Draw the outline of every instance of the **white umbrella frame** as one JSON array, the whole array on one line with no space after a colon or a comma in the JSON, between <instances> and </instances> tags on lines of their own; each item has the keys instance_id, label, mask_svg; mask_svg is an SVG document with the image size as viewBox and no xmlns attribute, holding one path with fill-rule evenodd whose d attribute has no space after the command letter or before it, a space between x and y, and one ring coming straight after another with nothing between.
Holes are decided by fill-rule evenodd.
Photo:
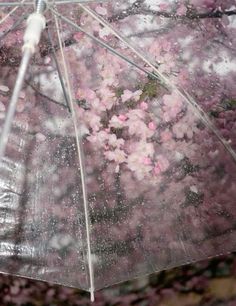
<instances>
[{"instance_id":1,"label":"white umbrella frame","mask_svg":"<svg viewBox=\"0 0 236 306\"><path fill-rule=\"evenodd\" d=\"M27 34L25 36L25 46L23 46L23 55L16 83L10 103L0 141L0 159L3 158L7 142L19 95L24 79L28 64L32 55L35 51L36 46L39 40L40 34L45 27L43 14L46 9L48 9L55 15L55 21L63 63L63 68L65 87L76 135L77 148L79 156L80 169L82 173L82 181L84 201L84 206L86 221L86 228L89 272L91 299L94 299L93 267L92 265L90 245L88 206L86 198L86 189L83 172L82 153L80 141L80 132L78 129L75 118L75 113L72 93L71 92L66 62L63 51L63 45L60 37L58 21L59 17L63 21L69 24L79 31L82 32L102 46L140 70L153 77L170 90L177 90L182 97L191 107L198 116L205 124L214 133L236 162L236 154L227 141L223 138L204 112L189 94L182 89L177 87L170 82L168 78L159 72L155 65L153 65L151 60L147 59L141 52L134 47L123 37L109 25L108 25L106 21L84 5L84 4L97 1L56 1L51 3L47 3L43 0L39 0L35 4L31 2L11 3L2 3L1 6L12 6L35 5L35 10L33 14L37 14L41 16L38 20L37 26L38 28L38 40L29 43ZM90 34L81 27L76 24L66 17L58 13L55 7L58 4L65 4L68 3L76 3L81 6L84 10L104 26L109 28L113 34L129 47L152 71L147 70L132 61L115 50L106 43ZM30 27L32 26L29 21L26 32L31 33Z\"/></svg>"}]
</instances>

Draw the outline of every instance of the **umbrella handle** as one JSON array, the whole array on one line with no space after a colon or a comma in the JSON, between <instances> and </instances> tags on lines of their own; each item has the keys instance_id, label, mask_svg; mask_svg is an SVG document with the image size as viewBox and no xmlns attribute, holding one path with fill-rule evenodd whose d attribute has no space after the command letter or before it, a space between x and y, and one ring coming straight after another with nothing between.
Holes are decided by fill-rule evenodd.
<instances>
[{"instance_id":1,"label":"umbrella handle","mask_svg":"<svg viewBox=\"0 0 236 306\"><path fill-rule=\"evenodd\" d=\"M30 15L27 20L27 28L26 28L23 40L24 42L23 49L22 47L23 53L26 49L30 49L32 54L35 53L36 48L40 40L41 34L42 32L45 28L46 24L46 20L44 16L43 16L41 12L35 12Z\"/></svg>"},{"instance_id":2,"label":"umbrella handle","mask_svg":"<svg viewBox=\"0 0 236 306\"><path fill-rule=\"evenodd\" d=\"M44 29L45 29L46 25L46 20L43 14L47 6L46 0L36 0L35 5L36 5L34 13L29 16L27 20L27 27L23 38L24 44L22 49L23 55L12 96L10 102L5 121L3 128L1 132L0 143L0 162L4 156L11 128L12 123L14 116L20 92L21 91L25 76L30 60L31 56L35 53L36 48L40 40L41 34Z\"/></svg>"}]
</instances>

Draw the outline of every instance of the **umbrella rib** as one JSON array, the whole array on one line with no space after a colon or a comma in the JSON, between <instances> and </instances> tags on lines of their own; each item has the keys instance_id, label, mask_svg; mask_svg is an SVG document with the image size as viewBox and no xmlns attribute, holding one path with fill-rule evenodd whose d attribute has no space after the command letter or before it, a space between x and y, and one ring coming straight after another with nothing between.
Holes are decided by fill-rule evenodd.
<instances>
[{"instance_id":1,"label":"umbrella rib","mask_svg":"<svg viewBox=\"0 0 236 306\"><path fill-rule=\"evenodd\" d=\"M79 26L75 24L71 21L70 20L63 16L53 9L51 9L56 15L69 24L85 34L86 35L97 42L98 43L103 47L107 49L124 60L130 64L134 66L146 74L147 74L153 77L153 78L158 79L158 77L154 74L145 69L133 62L117 51L101 40L92 35L88 33ZM147 258L147 262L148 262L150 266L153 266L152 262L149 259L149 257L145 249L143 247L144 254L146 255L143 255Z\"/></svg>"},{"instance_id":2,"label":"umbrella rib","mask_svg":"<svg viewBox=\"0 0 236 306\"><path fill-rule=\"evenodd\" d=\"M98 3L105 3L109 1L110 0L61 0L52 2L58 5L63 4L70 4L74 3L81 4ZM27 2L23 1L23 3L21 2L6 2L0 3L0 7L15 7L35 5L35 3L33 2Z\"/></svg>"},{"instance_id":3,"label":"umbrella rib","mask_svg":"<svg viewBox=\"0 0 236 306\"><path fill-rule=\"evenodd\" d=\"M20 6L24 4L25 0L23 0L19 3L14 5L15 7L6 15L0 20L0 25L8 19L19 7ZM3 3L0 3L0 5L1 7Z\"/></svg>"},{"instance_id":4,"label":"umbrella rib","mask_svg":"<svg viewBox=\"0 0 236 306\"><path fill-rule=\"evenodd\" d=\"M1 40L5 37L12 31L13 31L30 15L28 13L24 15L15 22L10 29L9 29L1 35L0 36L0 40Z\"/></svg>"},{"instance_id":5,"label":"umbrella rib","mask_svg":"<svg viewBox=\"0 0 236 306\"><path fill-rule=\"evenodd\" d=\"M105 3L109 1L110 0L60 0L53 2L53 3L57 5L64 4L71 4L73 3L78 4L82 3L80 4L98 3Z\"/></svg>"},{"instance_id":6,"label":"umbrella rib","mask_svg":"<svg viewBox=\"0 0 236 306\"><path fill-rule=\"evenodd\" d=\"M161 73L159 71L155 65L148 59L146 57L142 52L135 47L124 37L108 23L105 19L100 16L95 12L89 8L82 4L79 4L80 7L93 18L106 28L110 30L110 32L126 45L130 50L134 52L136 56L137 56L146 64L155 71L157 77L158 76L163 83L167 85L169 89L173 89L173 86L165 76Z\"/></svg>"},{"instance_id":7,"label":"umbrella rib","mask_svg":"<svg viewBox=\"0 0 236 306\"><path fill-rule=\"evenodd\" d=\"M63 79L62 74L58 61L56 57L55 48L53 46L51 34L48 27L47 26L47 30L49 42L51 46L52 54L56 67L57 71L58 71L58 75L61 85L63 93L66 103L66 105L62 104L68 108L69 112L71 112L70 105L69 106L68 96L67 94L65 85Z\"/></svg>"},{"instance_id":8,"label":"umbrella rib","mask_svg":"<svg viewBox=\"0 0 236 306\"><path fill-rule=\"evenodd\" d=\"M70 104L71 113L72 117L73 125L75 130L76 144L78 153L79 163L79 168L81 176L82 192L85 217L86 229L87 250L87 254L89 273L90 291L91 297L91 301L94 301L94 275L91 248L90 228L89 211L85 178L85 171L83 161L83 154L81 144L81 137L79 129L77 125L76 112L74 107L72 91L70 86L68 69L67 66L61 38L60 36L58 18L56 14L54 14L57 35L58 37L61 54L62 58L62 62L64 70L67 89L68 95L68 100Z\"/></svg>"},{"instance_id":9,"label":"umbrella rib","mask_svg":"<svg viewBox=\"0 0 236 306\"><path fill-rule=\"evenodd\" d=\"M16 7L16 8L27 5L34 5L34 3L32 2L28 2L22 1L20 2L10 2L0 3L0 7Z\"/></svg>"},{"instance_id":10,"label":"umbrella rib","mask_svg":"<svg viewBox=\"0 0 236 306\"><path fill-rule=\"evenodd\" d=\"M208 127L210 131L214 134L231 156L236 163L236 153L227 140L221 135L219 131L202 108L199 105L192 96L191 96L183 89L172 83L164 74L160 72L154 64L139 50L135 47L124 37L108 23L105 19L100 16L95 12L82 4L79 4L80 7L92 17L105 27L110 30L113 35L114 35L121 41L131 50L133 51L135 55L139 57L142 61L148 65L148 67L152 68L156 75L164 86L169 90L177 92L189 106L197 117L202 120L206 127Z\"/></svg>"},{"instance_id":11,"label":"umbrella rib","mask_svg":"<svg viewBox=\"0 0 236 306\"><path fill-rule=\"evenodd\" d=\"M51 11L68 24L72 26L78 30L79 31L83 33L91 39L93 40L104 48L106 49L120 58L144 73L154 78L159 81L161 81L160 80L156 74L152 72L149 71L141 66L137 64L127 57L119 52L109 45L102 40L94 36L86 31L81 27L66 17L56 11L52 8L50 8ZM163 86L165 85L163 84L162 84Z\"/></svg>"}]
</instances>

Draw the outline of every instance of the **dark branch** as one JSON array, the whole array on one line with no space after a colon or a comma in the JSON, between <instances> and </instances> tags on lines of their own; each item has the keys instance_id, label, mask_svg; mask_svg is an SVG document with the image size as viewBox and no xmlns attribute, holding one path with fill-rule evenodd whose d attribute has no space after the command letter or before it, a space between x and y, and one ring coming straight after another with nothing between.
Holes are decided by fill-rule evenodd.
<instances>
[{"instance_id":1,"label":"dark branch","mask_svg":"<svg viewBox=\"0 0 236 306\"><path fill-rule=\"evenodd\" d=\"M42 97L48 100L53 103L62 107L69 110L67 105L64 104L55 100L44 94L35 86L31 83L29 81L25 80L25 83L29 86L38 94Z\"/></svg>"},{"instance_id":2,"label":"dark branch","mask_svg":"<svg viewBox=\"0 0 236 306\"><path fill-rule=\"evenodd\" d=\"M161 17L176 19L181 20L191 19L192 20L198 19L213 18L222 18L225 14L225 16L229 16L236 15L236 10L224 10L226 11L218 10L214 10L209 12L201 13L197 13L196 11L192 10L188 10L186 14L184 15L176 15L175 13L162 11L157 11L144 8L140 6L138 6L132 5L131 7L112 16L108 18L110 22L113 22L124 19L127 17L140 14L143 15L151 15Z\"/></svg>"}]
</instances>

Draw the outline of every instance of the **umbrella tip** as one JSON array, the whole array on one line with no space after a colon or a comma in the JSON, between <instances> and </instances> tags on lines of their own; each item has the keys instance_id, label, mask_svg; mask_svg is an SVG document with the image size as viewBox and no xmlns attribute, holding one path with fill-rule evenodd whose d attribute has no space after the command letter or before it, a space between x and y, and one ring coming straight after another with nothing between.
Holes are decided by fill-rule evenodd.
<instances>
[{"instance_id":1,"label":"umbrella tip","mask_svg":"<svg viewBox=\"0 0 236 306\"><path fill-rule=\"evenodd\" d=\"M35 10L36 12L41 14L46 10L48 2L47 0L35 0Z\"/></svg>"},{"instance_id":2,"label":"umbrella tip","mask_svg":"<svg viewBox=\"0 0 236 306\"><path fill-rule=\"evenodd\" d=\"M94 291L92 288L90 291L90 298L91 302L94 302L95 300Z\"/></svg>"}]
</instances>

